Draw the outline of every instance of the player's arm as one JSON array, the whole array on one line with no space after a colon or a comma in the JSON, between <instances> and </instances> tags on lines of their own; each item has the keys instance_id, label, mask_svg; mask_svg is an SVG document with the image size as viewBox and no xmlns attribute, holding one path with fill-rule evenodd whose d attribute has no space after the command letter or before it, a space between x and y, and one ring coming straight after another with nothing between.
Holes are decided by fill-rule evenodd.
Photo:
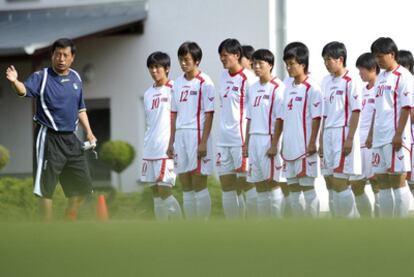
<instances>
[{"instance_id":1,"label":"player's arm","mask_svg":"<svg viewBox=\"0 0 414 277\"><path fill-rule=\"evenodd\" d=\"M23 83L18 80L18 73L16 69L15 69L13 65L12 65L6 69L6 77L10 82L13 89L19 96L25 96L27 92L26 89L26 88Z\"/></svg>"},{"instance_id":2,"label":"player's arm","mask_svg":"<svg viewBox=\"0 0 414 277\"><path fill-rule=\"evenodd\" d=\"M175 141L176 125L177 113L175 112L171 112L171 129L169 142L167 150L167 154L169 158L173 158L174 156L174 146L173 146Z\"/></svg>"},{"instance_id":3,"label":"player's arm","mask_svg":"<svg viewBox=\"0 0 414 277\"><path fill-rule=\"evenodd\" d=\"M250 121L251 121L248 117L246 125L245 143L244 143L242 151L243 157L248 157L248 149L250 136L249 131L250 133Z\"/></svg>"},{"instance_id":4,"label":"player's arm","mask_svg":"<svg viewBox=\"0 0 414 277\"><path fill-rule=\"evenodd\" d=\"M401 109L400 116L395 134L392 140L392 144L394 149L394 151L398 151L401 149L402 145L402 135L406 125L408 119L410 115L410 107L408 106L406 107L404 107Z\"/></svg>"},{"instance_id":5,"label":"player's arm","mask_svg":"<svg viewBox=\"0 0 414 277\"><path fill-rule=\"evenodd\" d=\"M324 131L325 121L325 117L323 117L321 126L321 130L319 140L319 155L322 159L323 155L323 141Z\"/></svg>"},{"instance_id":6,"label":"player's arm","mask_svg":"<svg viewBox=\"0 0 414 277\"><path fill-rule=\"evenodd\" d=\"M204 127L203 129L201 141L198 147L198 159L200 159L206 156L207 152L207 142L210 135L211 130L213 121L213 118L214 112L210 111L212 112L206 112L205 115Z\"/></svg>"},{"instance_id":7,"label":"player's arm","mask_svg":"<svg viewBox=\"0 0 414 277\"><path fill-rule=\"evenodd\" d=\"M85 131L87 140L92 144L96 143L97 140L92 131L86 111L87 110L81 110L79 113L79 121L84 130Z\"/></svg>"},{"instance_id":8,"label":"player's arm","mask_svg":"<svg viewBox=\"0 0 414 277\"><path fill-rule=\"evenodd\" d=\"M372 117L371 123L367 138L365 142L365 146L369 149L371 149L372 145L373 137L373 130L375 122L375 117L376 111L374 110Z\"/></svg>"},{"instance_id":9,"label":"player's arm","mask_svg":"<svg viewBox=\"0 0 414 277\"><path fill-rule=\"evenodd\" d=\"M308 155L312 155L316 153L318 150L316 146L316 142L317 138L321 123L321 118L319 117L315 117L317 118L313 118L312 122L312 126L310 140L308 146L308 152L307 150Z\"/></svg>"},{"instance_id":10,"label":"player's arm","mask_svg":"<svg viewBox=\"0 0 414 277\"><path fill-rule=\"evenodd\" d=\"M343 148L343 152L345 156L351 153L353 144L354 136L359 123L360 111L358 110L354 110L356 111L352 111L351 117L350 119L348 135L345 141Z\"/></svg>"},{"instance_id":11,"label":"player's arm","mask_svg":"<svg viewBox=\"0 0 414 277\"><path fill-rule=\"evenodd\" d=\"M271 158L275 156L278 152L277 146L278 146L281 135L282 134L284 121L283 120L279 118L278 120L277 118L275 125L274 134L271 141L271 145L266 154L267 154L267 156Z\"/></svg>"}]
</instances>

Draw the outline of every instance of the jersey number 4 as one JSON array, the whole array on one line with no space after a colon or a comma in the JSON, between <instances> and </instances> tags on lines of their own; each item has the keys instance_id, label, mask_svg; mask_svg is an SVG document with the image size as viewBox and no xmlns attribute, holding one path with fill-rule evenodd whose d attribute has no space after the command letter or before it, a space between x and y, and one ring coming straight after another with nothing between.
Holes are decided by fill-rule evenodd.
<instances>
[{"instance_id":1,"label":"jersey number 4","mask_svg":"<svg viewBox=\"0 0 414 277\"><path fill-rule=\"evenodd\" d=\"M288 110L292 110L293 106L293 99L292 97L287 105L288 109Z\"/></svg>"}]
</instances>

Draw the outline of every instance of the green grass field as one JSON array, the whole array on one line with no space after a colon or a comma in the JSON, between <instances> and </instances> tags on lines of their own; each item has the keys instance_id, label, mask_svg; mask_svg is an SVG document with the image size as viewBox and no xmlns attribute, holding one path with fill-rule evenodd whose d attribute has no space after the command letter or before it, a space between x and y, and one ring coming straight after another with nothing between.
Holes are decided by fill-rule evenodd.
<instances>
[{"instance_id":1,"label":"green grass field","mask_svg":"<svg viewBox=\"0 0 414 277\"><path fill-rule=\"evenodd\" d=\"M217 220L206 223L196 222L157 223L150 221L111 221L102 223L83 221L72 223L0 223L0 276L10 277L21 276L29 277L42 276L172 276L379 276L413 276L414 244L414 223L413 219L399 220L335 220L331 219L303 220L286 219L277 221L262 221L230 222Z\"/></svg>"}]
</instances>

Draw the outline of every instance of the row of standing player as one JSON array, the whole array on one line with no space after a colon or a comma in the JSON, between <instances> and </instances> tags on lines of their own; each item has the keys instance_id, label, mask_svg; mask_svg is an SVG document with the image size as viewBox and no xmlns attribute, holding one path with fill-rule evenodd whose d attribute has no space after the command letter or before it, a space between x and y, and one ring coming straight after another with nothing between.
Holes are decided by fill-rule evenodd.
<instances>
[{"instance_id":1,"label":"row of standing player","mask_svg":"<svg viewBox=\"0 0 414 277\"><path fill-rule=\"evenodd\" d=\"M244 49L236 39L226 39L220 44L218 51L225 70L220 77L218 93L220 102L220 120L216 148L216 156L213 160L210 135L214 110L215 89L210 77L198 69L202 56L201 48L194 42L184 42L178 50L179 65L184 73L173 82L169 80L170 58L166 53L155 52L148 57L147 66L155 84L144 93L147 128L145 136L141 180L153 184L155 214L157 219L181 218L181 208L172 193L176 173L183 187L183 208L187 218L208 218L211 210L211 201L207 186L207 176L211 174L215 162L222 189L222 204L226 218L252 217L283 216L285 206L293 216L319 216L319 200L314 188L316 178L322 170L329 193L330 212L337 217L357 217L361 214L371 216L372 207L364 191L367 180L373 185L379 214L384 216L407 215L411 192L405 182L406 172L411 171L409 122L408 118L412 104L413 79L410 72L397 64L398 48L390 38L380 38L372 44L371 51L360 56L356 64L365 86L345 68L347 55L345 45L339 42L328 43L323 49L322 56L329 74L320 85L308 73L309 49L301 42L290 43L284 48L283 59L290 77L283 81L272 75L274 56L269 50L259 49L253 53L251 62L255 75L248 69L249 63L242 65ZM378 77L379 67L385 69Z\"/></svg>"}]
</instances>

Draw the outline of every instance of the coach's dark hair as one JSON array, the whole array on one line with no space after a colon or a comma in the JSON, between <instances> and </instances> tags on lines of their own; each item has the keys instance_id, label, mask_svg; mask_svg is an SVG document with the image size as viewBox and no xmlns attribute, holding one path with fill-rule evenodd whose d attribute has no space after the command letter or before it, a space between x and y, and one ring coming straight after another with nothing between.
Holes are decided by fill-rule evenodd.
<instances>
[{"instance_id":1,"label":"coach's dark hair","mask_svg":"<svg viewBox=\"0 0 414 277\"><path fill-rule=\"evenodd\" d=\"M258 49L253 53L252 58L254 60L266 61L267 62L271 65L271 71L272 71L274 64L274 56L272 52L267 49Z\"/></svg>"},{"instance_id":2,"label":"coach's dark hair","mask_svg":"<svg viewBox=\"0 0 414 277\"><path fill-rule=\"evenodd\" d=\"M342 43L337 41L333 41L325 45L322 51L322 57L330 57L335 59L339 59L341 56L343 59L343 64L346 68L347 52L345 45Z\"/></svg>"},{"instance_id":3,"label":"coach's dark hair","mask_svg":"<svg viewBox=\"0 0 414 277\"><path fill-rule=\"evenodd\" d=\"M375 69L377 75L379 74L380 70L380 69L377 63L373 54L368 52L361 54L358 58L356 62L356 67L359 68L364 68L368 70L373 70Z\"/></svg>"},{"instance_id":4,"label":"coach's dark hair","mask_svg":"<svg viewBox=\"0 0 414 277\"><path fill-rule=\"evenodd\" d=\"M188 54L190 54L197 65L201 62L202 56L202 51L198 44L196 42L192 42L189 41L182 43L178 50L178 57L182 57Z\"/></svg>"},{"instance_id":5,"label":"coach's dark hair","mask_svg":"<svg viewBox=\"0 0 414 277\"><path fill-rule=\"evenodd\" d=\"M377 54L387 54L394 53L394 56L397 61L398 59L398 48L396 44L391 38L387 37L380 37L372 43L371 47L371 51L374 55Z\"/></svg>"},{"instance_id":6,"label":"coach's dark hair","mask_svg":"<svg viewBox=\"0 0 414 277\"><path fill-rule=\"evenodd\" d=\"M170 68L171 62L169 55L166 53L158 51L157 51L150 54L147 59L147 66L148 68L152 66L161 66L165 68L163 69L167 69Z\"/></svg>"},{"instance_id":7,"label":"coach's dark hair","mask_svg":"<svg viewBox=\"0 0 414 277\"><path fill-rule=\"evenodd\" d=\"M309 73L308 72L309 62L309 50L307 46L304 43L300 42L293 42L291 43L290 43L284 48L283 59L286 62L291 59L295 59L297 63L301 64L305 66L304 69L305 74Z\"/></svg>"},{"instance_id":8,"label":"coach's dark hair","mask_svg":"<svg viewBox=\"0 0 414 277\"><path fill-rule=\"evenodd\" d=\"M252 56L255 50L251 45L243 45L241 46L242 50L242 57L244 57L248 59L249 60L253 59L252 58Z\"/></svg>"},{"instance_id":9,"label":"coach's dark hair","mask_svg":"<svg viewBox=\"0 0 414 277\"><path fill-rule=\"evenodd\" d=\"M53 54L56 49L59 48L63 48L70 47L72 55L75 55L76 53L76 47L74 43L71 39L65 38L61 38L57 40L52 44L51 50L51 54Z\"/></svg>"},{"instance_id":10,"label":"coach's dark hair","mask_svg":"<svg viewBox=\"0 0 414 277\"><path fill-rule=\"evenodd\" d=\"M218 52L220 55L223 50L231 54L239 55L239 61L241 60L242 54L242 48L240 42L236 39L232 38L228 38L221 42L218 48Z\"/></svg>"},{"instance_id":11,"label":"coach's dark hair","mask_svg":"<svg viewBox=\"0 0 414 277\"><path fill-rule=\"evenodd\" d=\"M398 53L398 58L397 63L406 68L410 71L411 74L414 74L414 58L411 52L407 50L399 50Z\"/></svg>"}]
</instances>

